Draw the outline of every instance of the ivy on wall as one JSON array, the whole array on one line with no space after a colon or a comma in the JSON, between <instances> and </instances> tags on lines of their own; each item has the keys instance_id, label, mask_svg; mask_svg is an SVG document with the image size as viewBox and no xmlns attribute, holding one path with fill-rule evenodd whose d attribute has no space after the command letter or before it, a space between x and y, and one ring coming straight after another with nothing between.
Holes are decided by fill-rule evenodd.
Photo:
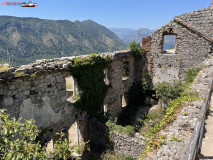
<instances>
[{"instance_id":1,"label":"ivy on wall","mask_svg":"<svg viewBox=\"0 0 213 160\"><path fill-rule=\"evenodd\" d=\"M81 91L83 91L82 95L81 95L79 100L77 100L74 104L75 107L83 111L86 111L90 113L95 113L100 110L102 105L108 88L104 81L105 76L104 71L104 70L111 61L111 57L106 57L94 54L91 54L91 56L86 58L81 57L75 58L73 64L71 64L71 73L73 77L77 80L78 86Z\"/></svg>"}]
</instances>

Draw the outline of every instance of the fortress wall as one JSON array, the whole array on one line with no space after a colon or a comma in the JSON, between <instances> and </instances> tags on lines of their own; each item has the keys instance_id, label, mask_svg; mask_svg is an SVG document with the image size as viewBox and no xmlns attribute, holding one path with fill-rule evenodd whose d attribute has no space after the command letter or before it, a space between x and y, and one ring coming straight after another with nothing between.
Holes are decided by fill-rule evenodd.
<instances>
[{"instance_id":1,"label":"fortress wall","mask_svg":"<svg viewBox=\"0 0 213 160\"><path fill-rule=\"evenodd\" d=\"M8 71L0 72L0 108L5 108L9 114L13 117L27 119L34 119L38 127L42 129L48 129L47 133L50 135L63 129L69 130L69 129L76 121L86 121L86 113L81 112L74 107L72 103L68 100L66 86L66 78L71 76L69 66L73 61L75 57L63 57L65 58L60 58L48 60L37 60L36 63L31 64L15 68L15 67L9 69ZM103 108L105 104L106 111L113 116L117 116L122 110L122 102L127 101L126 94L133 83L135 79L140 79L134 71L135 63L135 57L128 51L121 52L109 53L103 55L109 55L112 57L112 61L105 71L106 77L105 81L109 88L104 101ZM128 62L129 74L127 77L123 77L123 62ZM137 69L137 73L143 70ZM81 56L85 58L89 56ZM140 58L139 62L144 58ZM141 76L143 74L137 74Z\"/></svg>"}]
</instances>

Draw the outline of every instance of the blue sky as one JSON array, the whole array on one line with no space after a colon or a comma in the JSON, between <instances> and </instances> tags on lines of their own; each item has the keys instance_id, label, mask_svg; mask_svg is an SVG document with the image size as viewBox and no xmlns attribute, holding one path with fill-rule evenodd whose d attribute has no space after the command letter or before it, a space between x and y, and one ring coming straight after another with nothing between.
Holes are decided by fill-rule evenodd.
<instances>
[{"instance_id":1,"label":"blue sky","mask_svg":"<svg viewBox=\"0 0 213 160\"><path fill-rule=\"evenodd\" d=\"M145 0L82 0L36 0L31 2L38 3L38 6L34 8L27 8L16 6L5 6L0 5L0 15L8 15L22 17L35 17L45 19L55 19L53 20L63 19L72 20L70 21L81 20L79 21L90 19L95 21L98 23L107 27L134 28L136 29L141 28L157 29L158 28L172 20L174 16L200 9L210 6L211 0ZM24 0L16 1L18 0L0 0L1 3L6 2L29 2Z\"/></svg>"}]
</instances>

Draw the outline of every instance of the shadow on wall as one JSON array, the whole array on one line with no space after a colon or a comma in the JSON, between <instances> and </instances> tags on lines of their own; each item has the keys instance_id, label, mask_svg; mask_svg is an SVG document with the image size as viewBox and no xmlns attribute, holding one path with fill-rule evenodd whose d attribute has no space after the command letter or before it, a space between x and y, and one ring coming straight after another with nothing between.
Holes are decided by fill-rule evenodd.
<instances>
[{"instance_id":1,"label":"shadow on wall","mask_svg":"<svg viewBox=\"0 0 213 160\"><path fill-rule=\"evenodd\" d=\"M145 49L146 53L146 54L139 57L135 58L135 67L134 65L135 70L134 75L134 79L135 79L133 84L129 90L127 94L125 94L122 98L122 104L126 104L125 108L124 106L121 113L118 118L118 123L125 126L126 125L133 125L134 119L138 110L143 106L151 105L156 99L153 95L156 91L152 90L153 86L152 79L152 55L150 54L151 44L151 37L147 37L143 39L143 48Z\"/></svg>"},{"instance_id":2,"label":"shadow on wall","mask_svg":"<svg viewBox=\"0 0 213 160\"><path fill-rule=\"evenodd\" d=\"M87 136L87 131L86 129L87 125L87 121L85 120L77 120L77 121L71 124L66 123L68 124L67 125L63 127L62 131L65 133L65 137L63 137L68 139L70 143L70 147L73 149L75 154L77 153L79 155L83 154L84 148L84 143L88 141ZM43 142L43 145L46 145L46 149L49 151L53 151L55 142L59 139L59 136L55 134L58 132L54 132L53 134L53 130L54 126L51 127L53 128L43 130L43 135L41 135L39 136L46 137ZM46 136L44 132L48 132ZM39 140L38 138L37 140ZM68 127L69 126L71 127Z\"/></svg>"}]
</instances>

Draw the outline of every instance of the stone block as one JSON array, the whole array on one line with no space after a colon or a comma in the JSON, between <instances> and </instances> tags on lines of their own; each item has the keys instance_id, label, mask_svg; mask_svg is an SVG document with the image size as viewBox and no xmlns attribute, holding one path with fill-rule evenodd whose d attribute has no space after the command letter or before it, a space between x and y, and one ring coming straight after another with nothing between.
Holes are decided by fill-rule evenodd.
<instances>
[{"instance_id":1,"label":"stone block","mask_svg":"<svg viewBox=\"0 0 213 160\"><path fill-rule=\"evenodd\" d=\"M9 106L13 104L13 98L11 97L5 97L3 101L3 105L5 106Z\"/></svg>"}]
</instances>

